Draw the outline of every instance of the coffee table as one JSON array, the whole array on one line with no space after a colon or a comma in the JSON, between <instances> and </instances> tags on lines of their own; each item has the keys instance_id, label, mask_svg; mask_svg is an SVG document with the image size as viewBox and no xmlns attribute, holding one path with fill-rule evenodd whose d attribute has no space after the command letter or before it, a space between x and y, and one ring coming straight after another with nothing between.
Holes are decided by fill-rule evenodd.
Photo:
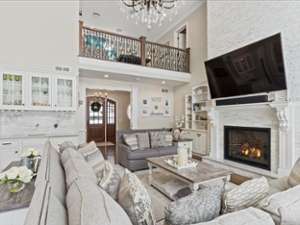
<instances>
[{"instance_id":1,"label":"coffee table","mask_svg":"<svg viewBox=\"0 0 300 225\"><path fill-rule=\"evenodd\" d=\"M210 184L217 182L224 181L228 181L232 173L231 171L221 168L219 168L213 165L196 159L191 159L199 164L195 168L177 169L167 164L165 160L175 157L173 156L164 156L160 157L148 158L147 160L149 168L149 184L164 194L171 199L174 200L174 192L184 188L189 187L192 192L204 187ZM154 173L153 168L155 167L160 169ZM172 187L177 186L179 187Z\"/></svg>"}]
</instances>

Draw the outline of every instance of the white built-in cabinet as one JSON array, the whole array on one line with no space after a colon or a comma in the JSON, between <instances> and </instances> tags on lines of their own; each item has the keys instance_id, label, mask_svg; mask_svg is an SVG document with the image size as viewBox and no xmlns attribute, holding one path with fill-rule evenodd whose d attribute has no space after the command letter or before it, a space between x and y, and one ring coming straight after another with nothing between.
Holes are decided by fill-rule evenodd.
<instances>
[{"instance_id":1,"label":"white built-in cabinet","mask_svg":"<svg viewBox=\"0 0 300 225\"><path fill-rule=\"evenodd\" d=\"M1 71L0 76L0 108L4 110L37 110L60 111L76 111L76 77L74 76L49 74L33 73L10 71Z\"/></svg>"}]
</instances>

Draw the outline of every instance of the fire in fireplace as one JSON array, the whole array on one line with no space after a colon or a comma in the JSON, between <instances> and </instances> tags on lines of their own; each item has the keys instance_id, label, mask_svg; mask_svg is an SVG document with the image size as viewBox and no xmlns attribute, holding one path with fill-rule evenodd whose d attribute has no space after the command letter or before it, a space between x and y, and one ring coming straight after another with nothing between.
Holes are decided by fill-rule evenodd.
<instances>
[{"instance_id":1,"label":"fire in fireplace","mask_svg":"<svg viewBox=\"0 0 300 225\"><path fill-rule=\"evenodd\" d=\"M267 128L241 127L231 126L224 126L224 157L225 159L265 169L270 170L271 152L271 146L270 142L271 136L271 129Z\"/></svg>"}]
</instances>

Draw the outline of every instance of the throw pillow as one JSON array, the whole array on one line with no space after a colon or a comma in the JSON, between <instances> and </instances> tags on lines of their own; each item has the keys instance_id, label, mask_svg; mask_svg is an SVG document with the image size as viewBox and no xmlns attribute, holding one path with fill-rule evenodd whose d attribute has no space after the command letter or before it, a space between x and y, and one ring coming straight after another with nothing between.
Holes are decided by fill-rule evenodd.
<instances>
[{"instance_id":1,"label":"throw pillow","mask_svg":"<svg viewBox=\"0 0 300 225\"><path fill-rule=\"evenodd\" d=\"M83 155L85 159L91 167L95 170L95 169L99 163L101 163L105 160L103 155L102 154L100 150L93 141L78 149L78 153L79 152Z\"/></svg>"},{"instance_id":2,"label":"throw pillow","mask_svg":"<svg viewBox=\"0 0 300 225\"><path fill-rule=\"evenodd\" d=\"M104 161L101 165L100 164L96 170L96 175L98 179L98 185L106 191L110 196L116 200L118 196L119 187L121 182L121 178L120 176L113 165L109 162L108 161Z\"/></svg>"},{"instance_id":3,"label":"throw pillow","mask_svg":"<svg viewBox=\"0 0 300 225\"><path fill-rule=\"evenodd\" d=\"M63 168L64 166L66 180L67 188L69 188L72 183L77 179L79 178L83 178L89 180L90 180L95 183L97 183L97 179L95 174L93 170L80 154L74 150L70 148L68 148L62 153L61 157L63 164ZM68 160L64 159L68 156Z\"/></svg>"},{"instance_id":4,"label":"throw pillow","mask_svg":"<svg viewBox=\"0 0 300 225\"><path fill-rule=\"evenodd\" d=\"M134 151L138 149L138 143L136 134L123 134L124 142L129 146L132 151Z\"/></svg>"},{"instance_id":5,"label":"throw pillow","mask_svg":"<svg viewBox=\"0 0 300 225\"><path fill-rule=\"evenodd\" d=\"M171 132L165 132L165 137L163 145L165 147L174 145L173 144L173 136Z\"/></svg>"},{"instance_id":6,"label":"throw pillow","mask_svg":"<svg viewBox=\"0 0 300 225\"><path fill-rule=\"evenodd\" d=\"M164 146L165 144L165 132L163 131L152 131L151 133L150 131L151 144L151 148L155 148Z\"/></svg>"},{"instance_id":7,"label":"throw pillow","mask_svg":"<svg viewBox=\"0 0 300 225\"><path fill-rule=\"evenodd\" d=\"M65 149L70 148L76 149L76 147L73 142L70 141L66 141L58 145L59 149L59 152L62 153Z\"/></svg>"},{"instance_id":8,"label":"throw pillow","mask_svg":"<svg viewBox=\"0 0 300 225\"><path fill-rule=\"evenodd\" d=\"M165 213L166 221L173 225L183 225L194 224L209 221L219 216L221 209L221 201L224 190L224 185L218 185L216 186L210 186L195 192L194 192L186 197L180 199L170 203L166 208Z\"/></svg>"},{"instance_id":9,"label":"throw pillow","mask_svg":"<svg viewBox=\"0 0 300 225\"><path fill-rule=\"evenodd\" d=\"M300 184L300 158L299 158L293 167L288 177L288 184L292 187L296 186Z\"/></svg>"},{"instance_id":10,"label":"throw pillow","mask_svg":"<svg viewBox=\"0 0 300 225\"><path fill-rule=\"evenodd\" d=\"M148 133L137 133L136 136L137 136L138 148L142 150L149 148L150 148L150 144L149 135Z\"/></svg>"},{"instance_id":11,"label":"throw pillow","mask_svg":"<svg viewBox=\"0 0 300 225\"><path fill-rule=\"evenodd\" d=\"M147 191L140 181L136 175L126 170L123 179L122 179L118 196L118 201L120 205L121 205L128 215L133 225L155 225L155 221L153 216L150 197Z\"/></svg>"},{"instance_id":12,"label":"throw pillow","mask_svg":"<svg viewBox=\"0 0 300 225\"><path fill-rule=\"evenodd\" d=\"M90 181L80 178L74 182L69 189L66 198L66 203L68 214L68 224L71 225L108 225L132 225L129 218L121 207L103 190L98 186ZM59 222L55 224L60 225Z\"/></svg>"},{"instance_id":13,"label":"throw pillow","mask_svg":"<svg viewBox=\"0 0 300 225\"><path fill-rule=\"evenodd\" d=\"M231 190L229 192L225 193L223 201L224 203L223 212L225 213L237 211L249 207L258 205L259 202L268 195L269 187L268 180L264 177L260 177L262 178L258 178L247 181Z\"/></svg>"}]
</instances>

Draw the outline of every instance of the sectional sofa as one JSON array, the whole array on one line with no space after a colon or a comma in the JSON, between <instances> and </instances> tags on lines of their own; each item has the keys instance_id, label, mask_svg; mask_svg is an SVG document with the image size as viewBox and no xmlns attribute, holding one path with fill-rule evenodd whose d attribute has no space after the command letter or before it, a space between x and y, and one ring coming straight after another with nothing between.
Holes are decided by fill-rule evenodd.
<instances>
[{"instance_id":1,"label":"sectional sofa","mask_svg":"<svg viewBox=\"0 0 300 225\"><path fill-rule=\"evenodd\" d=\"M24 225L101 225L105 224L110 225L136 225L131 221L123 208L105 191L95 183L96 176L93 172L92 167L79 155L70 155L62 157L60 153L51 143L47 142L44 149L42 158L35 184L36 188ZM273 198L265 211L255 208L249 208L221 216L212 221L198 224L199 225L275 225L271 217L272 213L266 213L271 211L280 216L276 223L282 225L300 225L299 211L300 197L300 185L290 189L286 192L281 192ZM67 160L71 160L67 167L65 165ZM280 218L281 213L284 213L284 217Z\"/></svg>"}]
</instances>

